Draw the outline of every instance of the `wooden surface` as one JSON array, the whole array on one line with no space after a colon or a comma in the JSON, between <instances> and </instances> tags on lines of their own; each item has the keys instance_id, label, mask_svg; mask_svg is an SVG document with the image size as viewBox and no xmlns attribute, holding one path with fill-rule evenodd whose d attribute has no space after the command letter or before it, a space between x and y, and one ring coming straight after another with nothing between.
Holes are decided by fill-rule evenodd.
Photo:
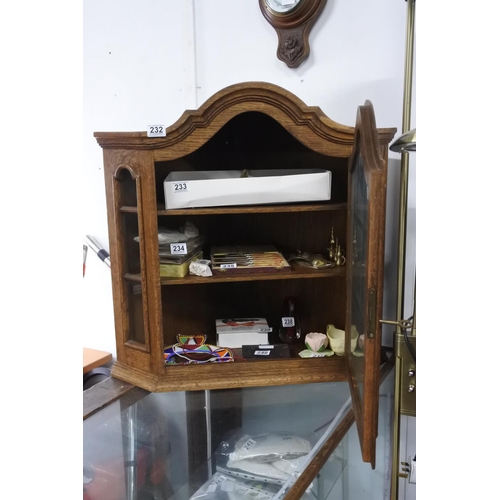
<instances>
[{"instance_id":1,"label":"wooden surface","mask_svg":"<svg viewBox=\"0 0 500 500\"><path fill-rule=\"evenodd\" d=\"M317 106L310 107L292 93L276 85L263 82L246 82L229 86L213 95L197 110L186 110L176 122L166 129L166 137L154 138L147 137L147 132L95 132L94 136L102 148L116 150L155 150L155 160L170 160L181 157L195 150L202 144L206 142L219 130L235 116L252 110L267 114L272 117L309 148L327 155L349 158L354 140L354 127L340 124L331 119ZM391 142L397 130L396 128L378 128L378 134L381 144L387 144ZM171 151L171 147L180 144L183 150L178 153Z\"/></svg>"},{"instance_id":2,"label":"wooden surface","mask_svg":"<svg viewBox=\"0 0 500 500\"><path fill-rule=\"evenodd\" d=\"M112 361L112 354L108 352L83 347L83 375L93 369Z\"/></svg>"},{"instance_id":3,"label":"wooden surface","mask_svg":"<svg viewBox=\"0 0 500 500\"><path fill-rule=\"evenodd\" d=\"M298 212L328 211L341 210L346 210L346 203L326 203L310 204L298 203L293 205L289 204L258 205L242 206L204 207L180 209L164 209L160 207L158 210L158 215L176 216L177 215L208 215L248 213L275 213ZM123 207L123 211L132 210L132 207Z\"/></svg>"},{"instance_id":4,"label":"wooden surface","mask_svg":"<svg viewBox=\"0 0 500 500\"><path fill-rule=\"evenodd\" d=\"M292 273L259 273L237 274L231 275L231 273L214 275L209 277L203 277L190 275L180 278L161 278L161 285L184 285L203 284L223 282L265 281L274 280L279 280L325 278L340 277L345 278L345 267L340 267L317 269L308 268L295 263L291 263ZM125 278L133 281L140 282L141 278L140 274L134 275L125 274Z\"/></svg>"},{"instance_id":5,"label":"wooden surface","mask_svg":"<svg viewBox=\"0 0 500 500\"><path fill-rule=\"evenodd\" d=\"M83 392L83 420L84 420L107 406L135 388L135 386L111 377L109 377L104 380L84 391Z\"/></svg>"},{"instance_id":6,"label":"wooden surface","mask_svg":"<svg viewBox=\"0 0 500 500\"><path fill-rule=\"evenodd\" d=\"M348 259L346 267L347 289L346 331L350 331L355 325L359 332L365 335L363 359L356 357L347 349L347 358L354 412L360 438L363 461L370 462L375 469L375 446L378 429L378 411L379 365L381 353L381 325L378 319L382 317L384 269L384 244L385 232L387 165L379 143L373 106L367 100L364 106L359 106L356 121L357 139L349 165L348 216L354 222L348 226L348 242L364 242L364 250L360 251L352 245L347 252L347 256L358 254L363 263L355 262L356 258ZM368 300L370 291L373 298L372 303ZM365 214L366 220L361 219L359 214ZM360 288L364 290L363 294L357 292Z\"/></svg>"},{"instance_id":7,"label":"wooden surface","mask_svg":"<svg viewBox=\"0 0 500 500\"><path fill-rule=\"evenodd\" d=\"M201 365L190 365L168 366L164 367L163 373L158 376L154 376L146 371L135 370L119 362L115 363L112 369L112 376L116 378L141 387L152 392L211 390L230 388L257 387L330 382L347 382L348 375L345 358L338 356L304 359L299 358L258 361L249 361L222 363L209 363Z\"/></svg>"}]
</instances>

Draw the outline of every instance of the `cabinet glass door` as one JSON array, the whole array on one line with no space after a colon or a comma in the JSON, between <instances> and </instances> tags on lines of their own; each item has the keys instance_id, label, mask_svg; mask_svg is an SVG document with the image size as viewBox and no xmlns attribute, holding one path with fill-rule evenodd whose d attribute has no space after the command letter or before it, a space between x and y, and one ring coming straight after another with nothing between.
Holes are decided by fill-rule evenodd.
<instances>
[{"instance_id":1,"label":"cabinet glass door","mask_svg":"<svg viewBox=\"0 0 500 500\"><path fill-rule=\"evenodd\" d=\"M384 240L384 226L386 179L386 167L379 151L379 141L372 104L367 100L365 104L358 108L353 149L349 164L348 227L347 248L347 305L346 332L346 351L352 397L363 460L371 463L375 468L375 441L377 433L378 399L380 375L381 337L380 323L382 302Z\"/></svg>"}]
</instances>

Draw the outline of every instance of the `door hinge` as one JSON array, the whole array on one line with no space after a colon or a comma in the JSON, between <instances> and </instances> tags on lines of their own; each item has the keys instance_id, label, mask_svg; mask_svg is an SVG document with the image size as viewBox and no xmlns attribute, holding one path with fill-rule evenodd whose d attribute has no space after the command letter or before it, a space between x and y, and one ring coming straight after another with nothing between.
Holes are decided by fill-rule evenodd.
<instances>
[{"instance_id":1,"label":"door hinge","mask_svg":"<svg viewBox=\"0 0 500 500\"><path fill-rule=\"evenodd\" d=\"M402 468L402 472L399 472L398 476L401 478L408 478L409 476L410 470L410 466L408 462L401 462Z\"/></svg>"},{"instance_id":2,"label":"door hinge","mask_svg":"<svg viewBox=\"0 0 500 500\"><path fill-rule=\"evenodd\" d=\"M414 458L410 457L408 462L401 462L402 468L401 467L402 472L399 472L398 476L409 480L409 483L416 484L416 455Z\"/></svg>"},{"instance_id":3,"label":"door hinge","mask_svg":"<svg viewBox=\"0 0 500 500\"><path fill-rule=\"evenodd\" d=\"M377 321L376 320L376 312L377 298L376 289L372 288L368 290L368 330L367 332L368 338L374 338L375 334Z\"/></svg>"}]
</instances>

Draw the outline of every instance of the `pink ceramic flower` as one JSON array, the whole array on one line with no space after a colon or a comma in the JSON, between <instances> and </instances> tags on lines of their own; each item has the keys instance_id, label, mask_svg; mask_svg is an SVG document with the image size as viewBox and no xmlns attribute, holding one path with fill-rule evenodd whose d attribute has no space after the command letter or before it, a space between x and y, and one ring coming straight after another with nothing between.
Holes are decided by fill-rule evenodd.
<instances>
[{"instance_id":1,"label":"pink ceramic flower","mask_svg":"<svg viewBox=\"0 0 500 500\"><path fill-rule=\"evenodd\" d=\"M305 343L307 347L311 350L315 352L320 352L324 350L328 345L328 340L326 335L322 333L315 332L311 332L306 335L305 339Z\"/></svg>"}]
</instances>

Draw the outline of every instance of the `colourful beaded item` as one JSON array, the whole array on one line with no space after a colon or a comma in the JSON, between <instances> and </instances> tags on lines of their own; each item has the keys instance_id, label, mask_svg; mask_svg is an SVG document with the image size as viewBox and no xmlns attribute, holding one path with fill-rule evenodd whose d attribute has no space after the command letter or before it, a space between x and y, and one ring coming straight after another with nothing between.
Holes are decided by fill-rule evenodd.
<instances>
[{"instance_id":1,"label":"colourful beaded item","mask_svg":"<svg viewBox=\"0 0 500 500\"><path fill-rule=\"evenodd\" d=\"M206 336L202 335L177 335L178 343L165 347L164 354L165 364L171 365L174 364L196 364L214 362L227 362L234 361L234 355L230 349L209 344L205 344Z\"/></svg>"}]
</instances>

